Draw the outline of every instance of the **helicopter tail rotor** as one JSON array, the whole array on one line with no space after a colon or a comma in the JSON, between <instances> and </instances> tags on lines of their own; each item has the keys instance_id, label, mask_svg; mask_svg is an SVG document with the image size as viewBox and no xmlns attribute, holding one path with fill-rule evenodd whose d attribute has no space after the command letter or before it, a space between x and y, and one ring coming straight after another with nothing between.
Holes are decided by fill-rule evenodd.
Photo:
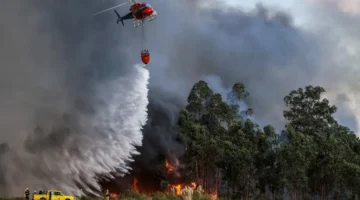
<instances>
[{"instance_id":1,"label":"helicopter tail rotor","mask_svg":"<svg viewBox=\"0 0 360 200\"><path fill-rule=\"evenodd\" d=\"M115 6L107 9L94 14L93 16L95 16L108 11L113 9L127 4L133 2L131 0L129 1L127 1L121 4Z\"/></svg>"},{"instance_id":2,"label":"helicopter tail rotor","mask_svg":"<svg viewBox=\"0 0 360 200\"><path fill-rule=\"evenodd\" d=\"M124 27L124 24L123 19L116 10L113 11L116 13L116 14L118 18L117 21L117 25L120 21Z\"/></svg>"}]
</instances>

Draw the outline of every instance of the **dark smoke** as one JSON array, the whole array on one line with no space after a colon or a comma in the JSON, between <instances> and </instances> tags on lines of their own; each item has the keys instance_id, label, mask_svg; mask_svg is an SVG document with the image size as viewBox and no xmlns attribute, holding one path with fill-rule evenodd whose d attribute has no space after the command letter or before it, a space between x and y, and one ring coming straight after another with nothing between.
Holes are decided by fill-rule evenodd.
<instances>
[{"instance_id":1,"label":"dark smoke","mask_svg":"<svg viewBox=\"0 0 360 200\"><path fill-rule=\"evenodd\" d=\"M250 92L250 96L245 105L254 108L255 112L254 118L260 125L273 124L278 130L284 127L285 122L281 114L284 108L283 97L292 90L310 84L319 84L327 90L327 97L339 107L338 119L342 123L357 131L357 111L352 109L358 89L354 88L358 70L353 67L356 59L343 50L336 34L337 28L318 26L311 29L304 29L294 26L292 16L282 11L274 10L258 5L253 11L247 12L240 9L222 9L220 4L213 3L217 8L212 7L204 9L199 8L203 1L177 1L166 4L155 4L160 1L152 1L155 8L159 8L159 19L151 25L145 27L148 37L147 44L152 47L152 51L155 58L150 69L152 76L150 83L151 91L158 91L159 95L150 96L150 105L160 101L168 110L168 115L173 116L182 107L186 104L186 99L192 85L200 79L204 79L210 82L215 91L223 93L237 81L243 82ZM141 149L142 157L136 159L136 163L144 168L155 167L148 160L164 153L164 149L176 143L161 145L163 142L152 142L164 137L170 131L148 131L144 131L144 147L151 146L151 148ZM153 113L149 112L150 116L158 121L164 108ZM167 127L175 122L171 116L171 120L161 120L160 124ZM172 104L169 96L176 98L180 104ZM346 95L352 98L340 99L337 95ZM344 32L344 38L350 36L349 32ZM164 17L160 16L181 16L180 18ZM319 24L323 19L319 17ZM318 25L316 21L312 26ZM337 61L341 58L342 63ZM354 26L355 22L349 25Z\"/></svg>"},{"instance_id":2,"label":"dark smoke","mask_svg":"<svg viewBox=\"0 0 360 200\"><path fill-rule=\"evenodd\" d=\"M97 31L105 21L94 23L86 12L78 11L82 5L70 2L41 2L2 1L0 11L3 15L0 21L2 27L1 50L1 80L0 91L3 95L0 105L2 112L0 126L1 130L0 139L1 144L0 167L0 194L5 195L19 195L19 188L29 187L35 190L56 188L74 194L80 194L80 187L93 193L101 190L95 175L111 176L110 172L116 171L120 174L127 172L133 155L139 154L135 146L141 146L143 137L141 130L147 121L148 88L149 72L140 65L134 65L137 61L126 60L127 53L119 51L122 44L117 35L110 31L99 33ZM96 5L93 1L85 6L89 10ZM105 42L103 38L110 40Z\"/></svg>"},{"instance_id":3,"label":"dark smoke","mask_svg":"<svg viewBox=\"0 0 360 200\"><path fill-rule=\"evenodd\" d=\"M125 27L117 26L115 14L110 11L93 19L92 14L120 2L82 1L25 1L8 0L0 2L1 24L0 43L3 47L0 51L1 72L0 91L4 97L0 102L2 111L0 123L0 142L4 142L0 149L0 194L17 194L15 186L28 187L61 186L66 191L70 191L65 185L72 185L74 174L68 175L66 171L57 170L59 166L67 166L70 160L58 159L64 155L57 150L65 150L76 158L75 169L89 162L105 170L90 169L98 173L114 170L110 166L116 165L115 161L122 161L123 171L130 160L129 154L122 154L121 147L132 149L130 137L136 136L136 142L142 139L131 131L120 133L128 143L119 148L109 146L113 138L106 137L119 130L104 125L92 124L99 121L93 116L105 109L101 116L112 116L105 111L114 91L128 94L129 90L135 90L137 74L142 72L134 70L133 64L139 61L139 53L142 48L148 48L153 57L148 67L151 75L150 83L148 123L144 128L144 141L134 167L150 171L156 168L170 152L179 156L184 149L176 140L176 118L178 110L186 104L187 95L194 83L200 79L216 80L208 77L218 77L223 84L217 88L227 88L237 81L244 82L251 94L246 104L255 109L255 118L262 125L272 122L278 129L283 127L282 111L283 107L282 98L292 89L313 83L323 85L335 100L339 90L353 94L358 90L354 85L356 70L352 68L351 78L343 74L354 62L354 58L342 50L333 29L326 30L306 31L293 25L291 17L283 12L269 9L261 6L250 12L237 9L223 9L220 4L215 4L218 9L201 7L202 1L172 1L150 0L153 7L158 10L158 19L144 26L146 34L145 44L142 44L141 30L132 28L132 21L125 21ZM103 155L91 156L80 151L89 144L97 144L91 151L103 150ZM80 177L76 181L84 184L93 180L83 176L83 172L76 170L68 170ZM342 115L357 121L353 108ZM130 102L119 102L121 110L130 107ZM116 160L104 159L109 155L116 157L118 153L122 156ZM23 177L29 177L26 182L10 182L7 180L23 180ZM127 7L117 9L123 14L129 11ZM118 120L124 122L129 121L130 116ZM52 156L44 160L43 152ZM36 159L26 154L36 154ZM48 140L57 142L49 144ZM122 81L116 82L120 76ZM346 108L352 105L344 104Z\"/></svg>"}]
</instances>

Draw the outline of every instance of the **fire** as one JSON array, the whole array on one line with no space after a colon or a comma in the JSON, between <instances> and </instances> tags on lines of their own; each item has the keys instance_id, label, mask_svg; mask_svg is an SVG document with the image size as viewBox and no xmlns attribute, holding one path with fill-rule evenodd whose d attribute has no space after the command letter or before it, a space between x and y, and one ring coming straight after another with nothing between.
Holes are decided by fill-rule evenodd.
<instances>
[{"instance_id":1,"label":"fire","mask_svg":"<svg viewBox=\"0 0 360 200\"><path fill-rule=\"evenodd\" d=\"M133 182L133 188L135 192L139 193L139 190L137 185L138 181L137 178L134 177Z\"/></svg>"},{"instance_id":2,"label":"fire","mask_svg":"<svg viewBox=\"0 0 360 200\"><path fill-rule=\"evenodd\" d=\"M169 174L173 173L178 176L180 175L177 171L177 170L179 166L180 165L178 160L176 158L175 164L173 165L167 160L165 160L165 165L167 174ZM174 188L175 192L177 195L181 195L181 189L183 189L185 187L184 184L168 184L169 189L170 187L170 192L172 188ZM194 191L196 188L196 183L194 182L193 181L190 185L190 186Z\"/></svg>"},{"instance_id":3,"label":"fire","mask_svg":"<svg viewBox=\"0 0 360 200\"><path fill-rule=\"evenodd\" d=\"M212 200L216 200L217 198L217 193L213 193L212 195L211 193L211 198Z\"/></svg>"},{"instance_id":4,"label":"fire","mask_svg":"<svg viewBox=\"0 0 360 200\"><path fill-rule=\"evenodd\" d=\"M196 190L197 185L194 181L189 184L182 183L178 184L168 184L168 188L167 192L174 192L175 194L180 196L181 195L181 191L187 184L192 190ZM172 164L167 160L165 160L165 163L166 173L170 175L171 174L175 174L175 176L176 176L178 172L177 171L180 165L179 161L177 160L174 161L174 164ZM138 185L138 179L135 177L134 176L133 183L133 190L138 193L140 193L140 191ZM217 198L217 193L210 193L211 197L212 200L216 200ZM117 197L117 195L115 194L111 194L111 196Z\"/></svg>"},{"instance_id":5,"label":"fire","mask_svg":"<svg viewBox=\"0 0 360 200\"><path fill-rule=\"evenodd\" d=\"M116 198L118 195L115 193L110 193L110 197L112 198Z\"/></svg>"},{"instance_id":6,"label":"fire","mask_svg":"<svg viewBox=\"0 0 360 200\"><path fill-rule=\"evenodd\" d=\"M185 188L184 187L184 186L183 184L171 185L173 184L168 184L169 189L170 188L174 188L175 190L176 195L181 195L181 189ZM194 191L196 188L196 183L194 182L191 183L191 187Z\"/></svg>"},{"instance_id":7,"label":"fire","mask_svg":"<svg viewBox=\"0 0 360 200\"><path fill-rule=\"evenodd\" d=\"M170 189L171 188L174 188L175 190L176 195L180 195L181 193L181 184L175 185L174 185L169 184Z\"/></svg>"},{"instance_id":8,"label":"fire","mask_svg":"<svg viewBox=\"0 0 360 200\"><path fill-rule=\"evenodd\" d=\"M194 182L191 183L191 187L194 191L196 188L196 183Z\"/></svg>"},{"instance_id":9,"label":"fire","mask_svg":"<svg viewBox=\"0 0 360 200\"><path fill-rule=\"evenodd\" d=\"M172 173L173 171L174 173L174 166L171 165L168 161L169 160L165 160L165 166L168 174Z\"/></svg>"}]
</instances>

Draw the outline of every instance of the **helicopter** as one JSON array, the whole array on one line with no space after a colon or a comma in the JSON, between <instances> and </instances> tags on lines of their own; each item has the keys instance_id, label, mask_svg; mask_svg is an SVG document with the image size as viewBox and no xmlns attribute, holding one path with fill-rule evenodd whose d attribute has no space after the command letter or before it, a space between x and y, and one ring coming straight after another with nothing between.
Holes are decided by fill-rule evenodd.
<instances>
[{"instance_id":1,"label":"helicopter","mask_svg":"<svg viewBox=\"0 0 360 200\"><path fill-rule=\"evenodd\" d=\"M130 0L130 2L125 2L116 6L107 9L94 14L94 16L105 12L114 9L114 11L118 18L117 21L117 25L120 21L124 27L124 20L133 19L134 28L144 25L143 24L146 19L149 22L156 19L157 13L157 11L153 9L151 5L150 4L145 2L143 3L138 2L135 0ZM131 3L134 5L131 5L129 13L122 17L119 14L114 8L116 8L128 4L126 3Z\"/></svg>"}]
</instances>

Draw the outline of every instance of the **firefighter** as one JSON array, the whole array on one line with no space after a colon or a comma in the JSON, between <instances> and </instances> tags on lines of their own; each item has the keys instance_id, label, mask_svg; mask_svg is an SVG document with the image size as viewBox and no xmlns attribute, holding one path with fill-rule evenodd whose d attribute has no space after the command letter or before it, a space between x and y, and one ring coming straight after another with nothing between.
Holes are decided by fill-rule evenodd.
<instances>
[{"instance_id":1,"label":"firefighter","mask_svg":"<svg viewBox=\"0 0 360 200\"><path fill-rule=\"evenodd\" d=\"M28 188L26 188L24 194L24 196L25 200L30 200L30 192Z\"/></svg>"}]
</instances>

